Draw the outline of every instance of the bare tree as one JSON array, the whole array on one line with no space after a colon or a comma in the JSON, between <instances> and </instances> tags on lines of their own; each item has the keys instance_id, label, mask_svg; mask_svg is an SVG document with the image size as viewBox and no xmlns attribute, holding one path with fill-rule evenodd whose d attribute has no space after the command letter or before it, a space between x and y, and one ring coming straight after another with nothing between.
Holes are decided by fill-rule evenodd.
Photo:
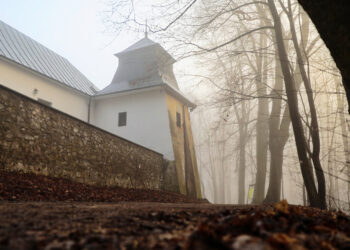
<instances>
[{"instance_id":1,"label":"bare tree","mask_svg":"<svg viewBox=\"0 0 350 250\"><path fill-rule=\"evenodd\" d=\"M302 122L298 108L298 100L295 82L288 64L288 58L284 44L281 23L275 4L273 0L268 0L269 7L274 21L275 32L279 56L280 57L282 70L284 76L286 92L288 99L289 112L291 118L298 155L300 163L300 167L311 206L326 208L325 195L325 186L320 186L325 183L320 180L319 185L320 189L318 193L317 191L312 171L312 165L308 157L308 147L305 136ZM316 176L323 176L323 172L318 172ZM321 169L321 166L315 166L316 171Z\"/></svg>"},{"instance_id":2,"label":"bare tree","mask_svg":"<svg viewBox=\"0 0 350 250\"><path fill-rule=\"evenodd\" d=\"M344 95L339 95L338 93L337 97L338 110L337 110L340 117L341 135L343 144L344 156L345 163L343 168L339 171L341 172L345 171L346 172L348 177L347 188L348 189L347 194L347 199L350 204L350 150L350 139L349 141L350 128L346 126L345 112L344 107L345 107L344 102ZM336 88L337 92L341 91L340 90L339 84L340 83L336 82Z\"/></svg>"},{"instance_id":3,"label":"bare tree","mask_svg":"<svg viewBox=\"0 0 350 250\"><path fill-rule=\"evenodd\" d=\"M327 47L329 48L337 66L341 72L343 85L347 96L348 104L348 111L350 114L350 56L348 56L350 51L350 44L348 40L350 33L349 29L350 25L348 22L344 22L344 20L348 20L349 9L348 1L344 0L338 1L326 0L322 1L312 0L298 0L315 24L319 32Z\"/></svg>"},{"instance_id":4,"label":"bare tree","mask_svg":"<svg viewBox=\"0 0 350 250\"><path fill-rule=\"evenodd\" d=\"M325 208L326 185L320 159L321 147L319 133L318 116L314 101L316 94L311 85L311 77L309 71L309 56L315 53L318 39L309 40L309 22L307 17L295 12L297 5L293 6L291 1L287 0L287 7L282 0L278 10L273 0L253 1L240 0L236 1L219 0L215 2L160 0L153 4L155 8L148 22L149 30L155 34L162 34L167 38L171 38L173 51L180 52L179 58L185 58L191 55L220 55L218 56L208 56L210 60L203 63L226 69L224 75L217 74L209 79L215 87L221 88L221 97L215 101L232 104L230 109L216 109L220 112L231 112L236 120L238 134L244 138L248 138L248 129L243 127L250 120L244 117L246 107L241 104L249 102L258 103L257 108L249 107L256 112L256 126L255 161L257 168L254 202L259 203L264 197L268 147L270 151L270 175L268 192L265 201L270 202L278 201L281 197L282 175L282 166L285 161L284 149L289 137L290 123L292 124L299 162L310 205ZM121 5L126 11L113 23L119 27L125 25L139 29L145 25L143 12L136 8L136 1L116 1L112 13L116 14ZM249 85L253 81L245 81L243 74L239 74L242 79L232 78L232 66L242 68L254 76L255 92L248 92L243 88L237 88L242 84ZM238 159L246 160L246 141L238 137L237 144L241 150ZM247 165L240 162L239 175L243 177ZM239 178L242 182L239 186L244 196L245 178ZM274 80L271 76L269 65L275 65ZM267 43L275 45L275 50L265 49ZM240 63L233 63L243 56L247 60ZM218 189L217 195L225 195L226 190ZM289 31L284 31L281 24L287 24ZM299 30L295 25L300 18L301 22ZM271 104L271 112L268 118L269 104ZM291 39L291 46L285 41ZM267 12L272 14L272 22ZM237 45L237 41L241 41L241 46ZM225 152L221 157L227 157ZM274 58L274 63L269 63ZM300 106L305 111L300 111ZM240 196L240 201L245 199ZM304 99L306 95L307 105ZM222 166L228 166L223 162ZM267 56L270 52L271 58Z\"/></svg>"}]
</instances>

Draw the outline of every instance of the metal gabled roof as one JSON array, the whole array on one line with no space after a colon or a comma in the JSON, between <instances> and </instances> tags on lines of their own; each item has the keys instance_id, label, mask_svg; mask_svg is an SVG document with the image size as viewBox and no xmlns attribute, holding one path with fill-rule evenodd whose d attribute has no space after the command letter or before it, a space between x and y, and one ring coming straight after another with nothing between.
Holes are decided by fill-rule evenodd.
<instances>
[{"instance_id":1,"label":"metal gabled roof","mask_svg":"<svg viewBox=\"0 0 350 250\"><path fill-rule=\"evenodd\" d=\"M96 98L100 98L122 94L131 93L135 91L139 91L161 87L166 90L166 92L172 95L190 107L194 108L197 106L187 98L179 89L173 70L173 64L175 61L167 51L163 47L146 37L121 52L116 54L119 58L119 62L117 70L111 83L95 95Z\"/></svg>"},{"instance_id":2,"label":"metal gabled roof","mask_svg":"<svg viewBox=\"0 0 350 250\"><path fill-rule=\"evenodd\" d=\"M87 78L66 59L22 33L8 25L0 20L0 56L12 61L43 75L64 84L88 95L93 95L99 90Z\"/></svg>"},{"instance_id":3,"label":"metal gabled roof","mask_svg":"<svg viewBox=\"0 0 350 250\"><path fill-rule=\"evenodd\" d=\"M182 92L175 88L170 85L163 82L154 82L152 83L144 84L143 86L139 86L136 88L131 89L127 88L121 89L119 88L115 85L110 85L105 88L105 89L97 93L94 97L98 99L110 96L113 96L121 94L130 94L135 92L136 91L141 91L149 89L162 88L169 94L176 98L182 102L188 105L188 107L192 108L192 109L196 108L197 105L188 99Z\"/></svg>"},{"instance_id":4,"label":"metal gabled roof","mask_svg":"<svg viewBox=\"0 0 350 250\"><path fill-rule=\"evenodd\" d=\"M167 51L159 44L145 37L121 52L116 54L119 59L118 67L110 85L99 91L96 96L128 91L141 89L163 84L169 84L174 88L179 90L176 78L173 72L173 64L175 61Z\"/></svg>"},{"instance_id":5,"label":"metal gabled roof","mask_svg":"<svg viewBox=\"0 0 350 250\"><path fill-rule=\"evenodd\" d=\"M156 43L148 38L146 37L145 37L134 44L130 46L124 50L116 54L117 55L119 55L133 51L138 49L145 48L151 46L158 45L160 44Z\"/></svg>"}]
</instances>

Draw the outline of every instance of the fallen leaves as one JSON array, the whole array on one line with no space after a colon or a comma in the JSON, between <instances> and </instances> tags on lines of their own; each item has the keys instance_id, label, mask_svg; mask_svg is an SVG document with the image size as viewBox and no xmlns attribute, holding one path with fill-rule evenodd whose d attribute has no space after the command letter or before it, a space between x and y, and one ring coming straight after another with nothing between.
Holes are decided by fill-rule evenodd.
<instances>
[{"instance_id":1,"label":"fallen leaves","mask_svg":"<svg viewBox=\"0 0 350 250\"><path fill-rule=\"evenodd\" d=\"M197 241L201 239L214 238L218 244L224 244L226 248L231 249L294 249L298 250L311 249L348 249L350 245L349 237L350 233L350 228L349 217L340 212L330 212L323 210L307 207L289 205L285 200L270 206L264 206L248 207L224 216L216 220L209 218L205 222L205 230L199 228L192 234L196 236ZM196 242L196 246L201 244Z\"/></svg>"},{"instance_id":2,"label":"fallen leaves","mask_svg":"<svg viewBox=\"0 0 350 250\"><path fill-rule=\"evenodd\" d=\"M169 249L268 249L291 249L295 250L316 249L350 249L350 217L342 212L333 212L307 207L291 205L284 201L272 205L260 206L219 206L198 203L194 205L186 204L143 203L122 203L117 204L101 203L61 202L34 202L16 203L4 201L0 205L0 248L15 249L19 247L45 249ZM73 201L153 201L190 202L189 198L176 194L147 190L138 190L115 188L100 188L42 176L7 173L0 172L0 199L20 201L32 200ZM148 209L140 208L142 204Z\"/></svg>"},{"instance_id":3,"label":"fallen leaves","mask_svg":"<svg viewBox=\"0 0 350 250\"><path fill-rule=\"evenodd\" d=\"M233 249L248 250L269 250L273 248L265 242L260 238L256 237L253 237L249 235L240 235L234 239L232 246Z\"/></svg>"},{"instance_id":4,"label":"fallen leaves","mask_svg":"<svg viewBox=\"0 0 350 250\"><path fill-rule=\"evenodd\" d=\"M275 209L280 212L286 214L290 213L289 212L289 205L286 200L283 200L279 202L274 205Z\"/></svg>"},{"instance_id":5,"label":"fallen leaves","mask_svg":"<svg viewBox=\"0 0 350 250\"><path fill-rule=\"evenodd\" d=\"M299 241L295 239L288 236L287 234L283 233L274 233L276 234L272 234L267 240L275 244L282 245L289 245L294 244L298 242Z\"/></svg>"},{"instance_id":6,"label":"fallen leaves","mask_svg":"<svg viewBox=\"0 0 350 250\"><path fill-rule=\"evenodd\" d=\"M89 201L110 202L133 201L160 202L183 203L192 202L190 203L203 202L202 201L175 193L152 190L138 189L129 189L117 187L110 188L93 186L80 183L76 183L65 179L56 178L33 174L26 174L18 172L8 172L0 171L0 200L19 201Z\"/></svg>"}]
</instances>

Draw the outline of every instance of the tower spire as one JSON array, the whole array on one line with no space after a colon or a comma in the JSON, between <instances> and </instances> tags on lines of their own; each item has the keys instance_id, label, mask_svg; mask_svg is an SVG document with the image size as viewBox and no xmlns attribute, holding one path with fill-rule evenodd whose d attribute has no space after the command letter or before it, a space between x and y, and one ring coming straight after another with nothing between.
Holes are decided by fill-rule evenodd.
<instances>
[{"instance_id":1,"label":"tower spire","mask_svg":"<svg viewBox=\"0 0 350 250\"><path fill-rule=\"evenodd\" d=\"M145 27L145 38L148 38L148 27L147 20L146 18Z\"/></svg>"}]
</instances>

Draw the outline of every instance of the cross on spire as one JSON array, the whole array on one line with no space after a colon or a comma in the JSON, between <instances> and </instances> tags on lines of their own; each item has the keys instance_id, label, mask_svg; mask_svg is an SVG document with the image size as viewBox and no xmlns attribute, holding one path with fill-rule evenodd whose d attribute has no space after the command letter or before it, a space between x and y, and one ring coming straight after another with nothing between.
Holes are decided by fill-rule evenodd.
<instances>
[{"instance_id":1,"label":"cross on spire","mask_svg":"<svg viewBox=\"0 0 350 250\"><path fill-rule=\"evenodd\" d=\"M145 38L148 38L148 27L147 20L146 18L145 27Z\"/></svg>"}]
</instances>

